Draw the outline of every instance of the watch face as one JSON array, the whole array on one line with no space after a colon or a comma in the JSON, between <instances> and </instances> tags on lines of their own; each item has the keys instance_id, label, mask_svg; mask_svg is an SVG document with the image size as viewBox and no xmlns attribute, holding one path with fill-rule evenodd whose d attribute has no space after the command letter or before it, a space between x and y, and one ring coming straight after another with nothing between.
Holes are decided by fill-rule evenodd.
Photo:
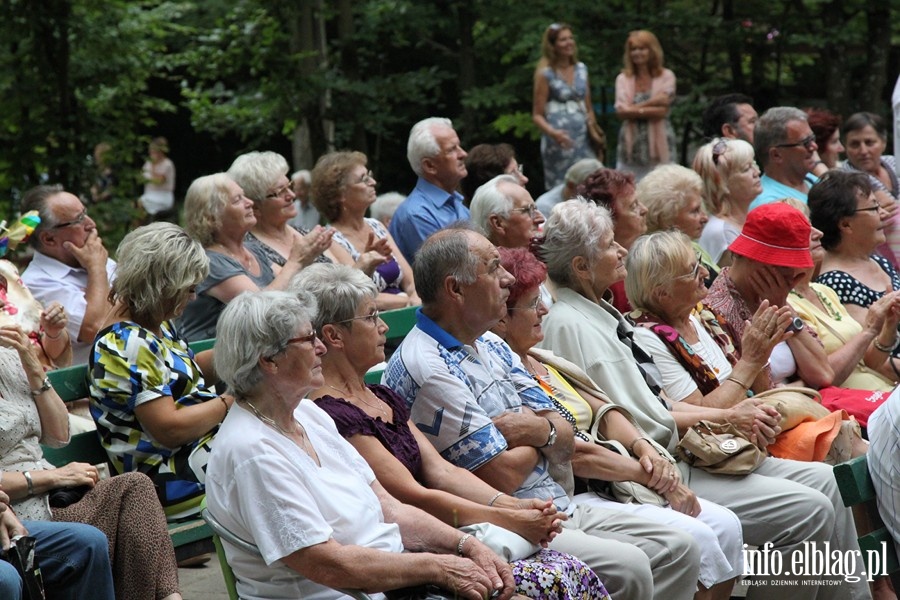
<instances>
[{"instance_id":1,"label":"watch face","mask_svg":"<svg viewBox=\"0 0 900 600\"><path fill-rule=\"evenodd\" d=\"M797 332L801 331L804 327L804 323L802 319L798 317L793 317L788 327L787 326L786 332Z\"/></svg>"}]
</instances>

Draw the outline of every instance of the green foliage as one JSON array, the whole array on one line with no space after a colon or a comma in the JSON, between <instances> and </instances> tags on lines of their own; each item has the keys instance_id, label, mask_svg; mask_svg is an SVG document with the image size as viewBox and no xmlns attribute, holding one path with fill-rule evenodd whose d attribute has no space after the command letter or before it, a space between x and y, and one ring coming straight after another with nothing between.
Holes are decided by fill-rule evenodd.
<instances>
[{"instance_id":1,"label":"green foliage","mask_svg":"<svg viewBox=\"0 0 900 600\"><path fill-rule=\"evenodd\" d=\"M139 168L147 137L161 118L188 118L193 132L230 146L221 156L224 169L237 149L288 148L300 127L308 124L315 156L333 147L353 147L367 152L384 189L409 189L413 180L403 155L410 125L429 115L452 117L466 146L503 140L514 144L523 162L539 164L538 133L531 121L532 83L543 31L552 22L570 22L578 40L580 59L589 66L593 99L612 145L618 123L611 111L614 79L620 70L626 33L639 28L656 32L664 47L667 65L677 74L679 96L671 115L677 134L691 136L707 99L730 90L751 94L762 109L775 104L824 105L844 114L883 103L897 69L885 60L892 48L870 42L876 25L888 23L894 40L900 39L900 20L889 17L900 8L900 0L608 0L330 0L206 0L202 2L106 0L8 0L0 4L0 32L6 42L0 49L0 194L11 205L22 191L40 181L58 181L84 195L93 178L90 151L98 141L110 141L120 176L119 204L110 210L110 226L128 212L139 189ZM324 123L334 122L333 136Z\"/></svg>"}]
</instances>

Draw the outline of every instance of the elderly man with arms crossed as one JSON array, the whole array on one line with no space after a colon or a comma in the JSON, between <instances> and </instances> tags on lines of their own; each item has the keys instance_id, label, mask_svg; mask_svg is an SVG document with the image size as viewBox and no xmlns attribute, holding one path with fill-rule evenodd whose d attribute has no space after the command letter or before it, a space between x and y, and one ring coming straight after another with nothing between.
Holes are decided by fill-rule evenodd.
<instances>
[{"instance_id":1,"label":"elderly man with arms crossed","mask_svg":"<svg viewBox=\"0 0 900 600\"><path fill-rule=\"evenodd\" d=\"M29 240L35 249L34 257L22 275L22 279L37 300L45 306L56 300L64 307L68 316L67 332L72 342L73 355L72 364L86 364L95 337L111 306L108 301L110 282L115 266L97 233L96 223L87 214L87 210L77 196L65 191L58 185L46 185L33 188L24 195L22 212L37 210L42 220Z\"/></svg>"},{"instance_id":2,"label":"elderly man with arms crossed","mask_svg":"<svg viewBox=\"0 0 900 600\"><path fill-rule=\"evenodd\" d=\"M487 331L506 314L505 302L514 279L501 265L498 250L480 234L465 229L450 228L431 236L421 247L415 264L416 286L424 304L417 315L417 324L392 357L383 380L411 404L411 418L447 460L470 470L496 488L521 498L552 499L557 509L570 517L549 547L578 556L592 567L616 600L685 599L693 597L699 568L699 550L689 535L621 512L575 504L551 474L570 471L575 433L523 367L520 360L501 339Z\"/></svg>"}]
</instances>

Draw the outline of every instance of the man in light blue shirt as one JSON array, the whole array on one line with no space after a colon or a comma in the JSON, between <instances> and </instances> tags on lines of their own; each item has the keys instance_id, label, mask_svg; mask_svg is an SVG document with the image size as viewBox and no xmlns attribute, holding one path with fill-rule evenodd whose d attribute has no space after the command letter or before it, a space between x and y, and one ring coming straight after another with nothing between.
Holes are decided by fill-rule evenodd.
<instances>
[{"instance_id":1,"label":"man in light blue shirt","mask_svg":"<svg viewBox=\"0 0 900 600\"><path fill-rule=\"evenodd\" d=\"M433 233L455 222L469 220L469 210L463 205L463 196L456 190L467 173L465 163L466 153L460 145L460 141L449 119L432 117L415 124L410 133L407 148L407 157L411 167L418 177L417 184L407 198L397 209L390 223L389 230L401 252L411 265L414 261L414 255L423 241Z\"/></svg>"},{"instance_id":2,"label":"man in light blue shirt","mask_svg":"<svg viewBox=\"0 0 900 600\"><path fill-rule=\"evenodd\" d=\"M754 144L756 159L765 173L761 179L762 191L750 205L750 210L762 205L787 197L795 198L806 204L809 190L819 179L811 173L819 159L814 135L807 121L807 114L795 107L774 107L765 112L759 120L754 133Z\"/></svg>"}]
</instances>

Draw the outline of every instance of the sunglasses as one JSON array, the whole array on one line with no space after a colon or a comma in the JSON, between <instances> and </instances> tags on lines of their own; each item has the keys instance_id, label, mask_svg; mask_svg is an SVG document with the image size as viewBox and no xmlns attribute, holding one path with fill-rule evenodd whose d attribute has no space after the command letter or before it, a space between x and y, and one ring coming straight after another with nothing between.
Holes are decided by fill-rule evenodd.
<instances>
[{"instance_id":1,"label":"sunglasses","mask_svg":"<svg viewBox=\"0 0 900 600\"><path fill-rule=\"evenodd\" d=\"M719 157L725 154L727 150L727 143L725 139L720 139L712 146L712 158L714 165L718 166Z\"/></svg>"},{"instance_id":2,"label":"sunglasses","mask_svg":"<svg viewBox=\"0 0 900 600\"><path fill-rule=\"evenodd\" d=\"M778 144L774 147L780 148L801 147L801 146L810 151L815 143L815 134L810 134L810 135L797 142L791 143Z\"/></svg>"}]
</instances>

